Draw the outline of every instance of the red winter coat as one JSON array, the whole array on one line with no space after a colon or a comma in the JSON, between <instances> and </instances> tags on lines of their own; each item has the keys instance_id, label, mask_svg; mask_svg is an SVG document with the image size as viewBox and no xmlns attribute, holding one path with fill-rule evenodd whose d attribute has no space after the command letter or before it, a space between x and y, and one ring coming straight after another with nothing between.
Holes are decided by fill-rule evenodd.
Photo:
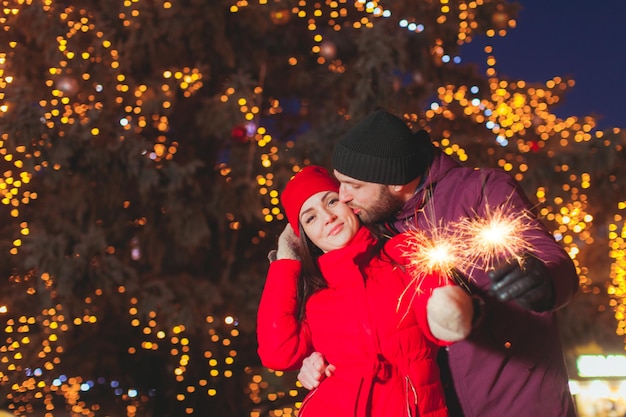
<instances>
[{"instance_id":1,"label":"red winter coat","mask_svg":"<svg viewBox=\"0 0 626 417\"><path fill-rule=\"evenodd\" d=\"M337 366L334 375L325 379L307 395L299 412L299 417L349 417L353 416L386 417L418 416L448 417L436 362L437 346L445 343L434 338L427 325L425 303L433 288L445 284L438 276L427 276L421 286L421 292L410 302L413 292L404 297L400 297L411 281L411 276L389 261L385 253L399 263L406 263L401 246L404 235L397 236L386 244L383 255L374 257L364 266L360 262L372 249L376 241L366 228L361 228L351 243L345 248L329 252L319 257L319 265L329 287L313 294L306 303L305 319L300 323L297 318L296 284L300 271L300 262L293 260L277 260L271 264L259 307L257 329L259 347L258 352L264 366L278 370L298 369L304 359L314 351L320 351L329 362ZM404 302L398 308L399 298Z\"/></svg>"},{"instance_id":2,"label":"red winter coat","mask_svg":"<svg viewBox=\"0 0 626 417\"><path fill-rule=\"evenodd\" d=\"M487 293L490 283L486 274L478 268L474 272L469 284L473 292L485 300L485 311L481 324L473 330L470 338L448 347L448 361L454 386L462 411L454 409L452 397L447 398L452 417L500 417L504 416L527 417L576 417L568 385L568 380L555 312L536 313L525 309L513 302L501 303ZM489 206L491 210L504 205L530 210L532 205L513 178L500 169L477 169L462 167L451 158L438 151L429 169L424 186L406 203L395 224L395 229L401 231L408 225L417 224L420 229L426 229L434 225L446 225L464 218L485 217ZM538 220L533 220L537 227L522 236L533 244L540 259L546 262L555 291L555 310L568 303L577 290L579 282L573 262L560 245Z\"/></svg>"}]
</instances>

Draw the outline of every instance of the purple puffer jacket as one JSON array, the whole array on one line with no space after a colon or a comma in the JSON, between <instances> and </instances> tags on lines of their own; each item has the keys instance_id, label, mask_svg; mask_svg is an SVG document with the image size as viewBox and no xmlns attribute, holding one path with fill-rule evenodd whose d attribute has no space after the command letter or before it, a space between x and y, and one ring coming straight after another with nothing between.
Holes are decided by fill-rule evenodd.
<instances>
[{"instance_id":1,"label":"purple puffer jacket","mask_svg":"<svg viewBox=\"0 0 626 417\"><path fill-rule=\"evenodd\" d=\"M484 271L476 269L469 282L472 292L483 298L485 305L483 318L468 339L448 347L448 361L456 395L462 409L455 414L452 398L448 400L451 416L478 417L575 417L576 415L568 385L568 380L555 312L536 313L521 308L514 302L501 303L488 294L489 279ZM453 159L437 151L423 187L405 205L393 226L398 230L406 229L407 225L414 224L417 212L417 224L420 229L427 229L434 224L447 224L466 217L485 216L487 208L493 209L505 204L530 210L531 204L515 180L504 171L495 169L477 169L462 167ZM540 258L545 261L554 285L556 297L555 310L567 304L578 289L579 281L574 264L562 247L537 220L537 228L523 235L532 242Z\"/></svg>"}]
</instances>

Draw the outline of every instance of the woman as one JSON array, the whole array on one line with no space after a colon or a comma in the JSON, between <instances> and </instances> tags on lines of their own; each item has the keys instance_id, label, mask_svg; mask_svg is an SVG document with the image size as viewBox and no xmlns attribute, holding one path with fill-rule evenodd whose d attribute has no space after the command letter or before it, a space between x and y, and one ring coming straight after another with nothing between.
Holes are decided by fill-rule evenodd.
<instances>
[{"instance_id":1,"label":"woman","mask_svg":"<svg viewBox=\"0 0 626 417\"><path fill-rule=\"evenodd\" d=\"M437 334L448 335L447 340L437 339L428 323L427 304L434 288L448 284L444 276L424 275L419 291L403 296L412 283L412 276L403 268L408 261L404 250L406 235L399 235L385 242L359 223L358 217L338 197L339 183L325 170L316 166L307 166L290 180L281 197L288 221L299 240L300 254L286 253L288 234L284 231L279 240L277 260L271 263L259 308L257 328L259 347L258 352L264 366L278 370L298 369L303 359L314 351L320 352L336 367L333 374L307 395L300 410L299 417L328 416L415 416L448 417L436 359L437 348L466 337L470 332L472 310L470 297L457 287L457 303L449 307L455 311L443 311Z\"/></svg>"}]
</instances>

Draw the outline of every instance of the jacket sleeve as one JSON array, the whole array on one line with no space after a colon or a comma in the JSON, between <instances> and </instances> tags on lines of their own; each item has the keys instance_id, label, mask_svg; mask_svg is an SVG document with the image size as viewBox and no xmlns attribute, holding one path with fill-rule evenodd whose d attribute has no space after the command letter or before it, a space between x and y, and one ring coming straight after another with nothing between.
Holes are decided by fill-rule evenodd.
<instances>
[{"instance_id":1,"label":"jacket sleeve","mask_svg":"<svg viewBox=\"0 0 626 417\"><path fill-rule=\"evenodd\" d=\"M259 306L257 317L257 329L258 353L263 366L276 370L288 370L297 369L301 366L302 360L313 352L309 331L305 321L301 322L298 318L297 283L301 267L299 260L281 259L271 263Z\"/></svg>"},{"instance_id":2,"label":"jacket sleeve","mask_svg":"<svg viewBox=\"0 0 626 417\"><path fill-rule=\"evenodd\" d=\"M411 306L419 325L427 339L440 346L448 346L453 343L439 339L432 333L428 319L427 306L428 302L432 295L433 290L438 287L445 285L452 285L445 276L433 273L431 274L425 274L421 283L420 288L417 292L414 298Z\"/></svg>"},{"instance_id":3,"label":"jacket sleeve","mask_svg":"<svg viewBox=\"0 0 626 417\"><path fill-rule=\"evenodd\" d=\"M483 184L482 199L479 209L479 215L484 216L489 215L488 211L500 207L505 210L513 210L513 213L528 213L529 228L522 233L523 239L531 245L533 254L544 262L549 272L548 276L552 281L555 297L554 310L561 308L571 301L579 286L579 280L574 263L562 246L553 236L535 214L531 203L517 182L508 174L498 171L492 171L486 178Z\"/></svg>"}]
</instances>

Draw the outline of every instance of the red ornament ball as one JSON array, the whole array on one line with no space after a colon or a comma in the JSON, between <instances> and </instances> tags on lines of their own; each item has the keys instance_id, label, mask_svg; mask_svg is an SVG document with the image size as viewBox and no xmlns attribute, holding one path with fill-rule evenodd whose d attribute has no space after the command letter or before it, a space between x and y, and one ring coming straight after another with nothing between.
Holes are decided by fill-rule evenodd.
<instances>
[{"instance_id":1,"label":"red ornament ball","mask_svg":"<svg viewBox=\"0 0 626 417\"><path fill-rule=\"evenodd\" d=\"M534 140L530 142L530 150L533 152L539 152L540 150L539 142Z\"/></svg>"},{"instance_id":2,"label":"red ornament ball","mask_svg":"<svg viewBox=\"0 0 626 417\"><path fill-rule=\"evenodd\" d=\"M240 143L244 143L248 140L247 132L246 128L243 126L236 126L232 129L231 134L231 139L236 142Z\"/></svg>"}]
</instances>

